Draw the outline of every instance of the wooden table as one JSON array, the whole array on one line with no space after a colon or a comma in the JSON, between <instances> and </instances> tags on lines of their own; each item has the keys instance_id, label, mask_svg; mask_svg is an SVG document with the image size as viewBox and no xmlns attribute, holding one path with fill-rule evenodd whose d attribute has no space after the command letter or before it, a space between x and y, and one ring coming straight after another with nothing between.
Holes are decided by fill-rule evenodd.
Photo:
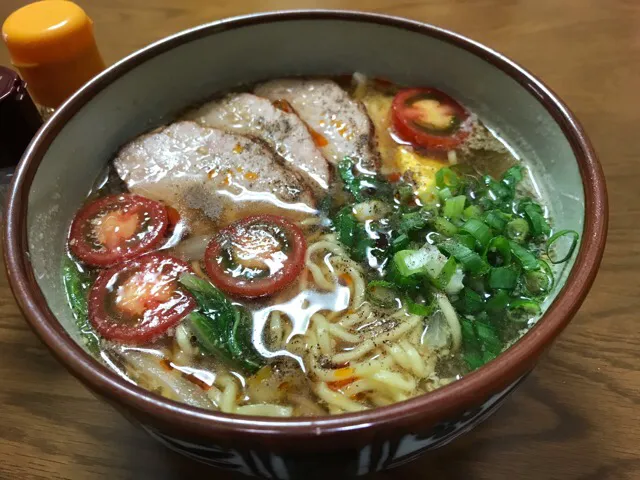
<instances>
[{"instance_id":1,"label":"wooden table","mask_svg":"<svg viewBox=\"0 0 640 480\"><path fill-rule=\"evenodd\" d=\"M609 184L611 211L609 241L599 277L579 314L548 355L524 384L489 421L468 435L430 457L374 478L509 479L640 479L640 336L638 332L640 249L640 7L638 0L359 0L249 0L234 2L195 0L85 0L80 2L95 21L98 42L109 64L154 40L182 29L219 18L262 10L297 8L351 8L404 16L452 29L499 50L536 73L567 101L586 127L600 156ZM56 362L27 327L13 299L4 272L0 275L0 479L118 479L237 478L193 464L161 447L91 395ZM1 0L0 20L24 2L16 0ZM0 64L9 63L5 50L0 48Z\"/></svg>"}]
</instances>

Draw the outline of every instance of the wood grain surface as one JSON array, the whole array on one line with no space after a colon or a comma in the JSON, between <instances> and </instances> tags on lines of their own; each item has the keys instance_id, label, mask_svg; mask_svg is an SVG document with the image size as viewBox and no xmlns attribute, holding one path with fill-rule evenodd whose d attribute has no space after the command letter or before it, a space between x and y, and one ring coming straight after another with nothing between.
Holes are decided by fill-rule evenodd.
<instances>
[{"instance_id":1,"label":"wood grain surface","mask_svg":"<svg viewBox=\"0 0 640 480\"><path fill-rule=\"evenodd\" d=\"M393 14L432 23L461 33L503 52L538 75L565 100L585 125L599 154L608 181L611 209L609 240L599 277L580 312L533 374L489 421L453 444L398 470L372 477L376 479L640 479L640 329L639 316L640 222L640 0L355 0L78 0L95 21L97 40L108 64L167 34L219 18L258 11L294 8L349 8ZM0 479L117 479L240 478L192 464L163 448L86 391L50 355L25 324L2 272L0 276ZM0 0L0 20L25 2ZM0 47L0 64L8 64L7 52Z\"/></svg>"}]
</instances>

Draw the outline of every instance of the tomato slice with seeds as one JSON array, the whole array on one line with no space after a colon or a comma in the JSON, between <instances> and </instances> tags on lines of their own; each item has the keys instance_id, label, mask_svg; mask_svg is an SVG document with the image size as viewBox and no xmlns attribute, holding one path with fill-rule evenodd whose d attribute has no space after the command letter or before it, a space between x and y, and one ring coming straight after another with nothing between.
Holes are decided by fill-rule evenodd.
<instances>
[{"instance_id":1,"label":"tomato slice with seeds","mask_svg":"<svg viewBox=\"0 0 640 480\"><path fill-rule=\"evenodd\" d=\"M404 140L416 146L438 150L451 150L459 146L470 133L469 123L470 113L455 100L443 92L434 88L413 88L402 90L395 95L392 105L392 124L397 134Z\"/></svg>"},{"instance_id":2,"label":"tomato slice with seeds","mask_svg":"<svg viewBox=\"0 0 640 480\"><path fill-rule=\"evenodd\" d=\"M162 253L150 253L103 271L99 275L89 294L89 320L100 335L105 339L124 344L140 345L154 341L178 323L197 306L193 297L179 286L178 281L179 276L191 270L187 263Z\"/></svg>"},{"instance_id":3,"label":"tomato slice with seeds","mask_svg":"<svg viewBox=\"0 0 640 480\"><path fill-rule=\"evenodd\" d=\"M244 218L221 230L210 242L205 252L205 265L207 273L213 283L223 291L231 295L253 298L270 295L286 287L299 275L303 268L306 249L306 242L301 229L284 217L273 215L259 215Z\"/></svg>"},{"instance_id":4,"label":"tomato slice with seeds","mask_svg":"<svg viewBox=\"0 0 640 480\"><path fill-rule=\"evenodd\" d=\"M157 247L162 241L169 224L167 210L163 204L138 195L130 194L118 194L104 197L86 205L78 211L71 225L69 247L72 253L83 262L92 266L107 267L119 262L136 257Z\"/></svg>"}]
</instances>

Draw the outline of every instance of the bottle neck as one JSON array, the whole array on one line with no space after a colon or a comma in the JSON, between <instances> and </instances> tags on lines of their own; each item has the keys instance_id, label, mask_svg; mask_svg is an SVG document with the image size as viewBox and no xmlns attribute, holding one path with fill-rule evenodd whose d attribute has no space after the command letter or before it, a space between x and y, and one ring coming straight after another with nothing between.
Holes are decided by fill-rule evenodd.
<instances>
[{"instance_id":1,"label":"bottle neck","mask_svg":"<svg viewBox=\"0 0 640 480\"><path fill-rule=\"evenodd\" d=\"M13 71L0 66L0 146L0 167L6 168L15 167L35 134L42 124L42 118L27 92L25 85Z\"/></svg>"}]
</instances>

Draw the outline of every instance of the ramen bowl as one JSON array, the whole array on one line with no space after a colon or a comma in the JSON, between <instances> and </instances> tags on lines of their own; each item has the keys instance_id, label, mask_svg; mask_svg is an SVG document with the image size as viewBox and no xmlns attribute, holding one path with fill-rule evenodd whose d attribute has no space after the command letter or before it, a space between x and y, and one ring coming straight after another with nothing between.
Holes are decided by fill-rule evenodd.
<instances>
[{"instance_id":1,"label":"ramen bowl","mask_svg":"<svg viewBox=\"0 0 640 480\"><path fill-rule=\"evenodd\" d=\"M574 316L594 281L604 248L607 228L607 195L602 171L583 129L567 107L538 79L500 54L459 35L432 26L394 17L342 11L296 11L252 15L206 24L162 40L127 57L93 79L63 105L36 136L17 169L9 197L4 236L6 262L13 293L32 328L64 366L86 386L166 446L186 456L216 467L269 478L305 478L334 474L341 478L392 468L446 444L472 428L493 413L534 367L537 360ZM99 172L122 144L133 137L172 120L185 107L240 84L293 75L339 75L354 72L386 78L400 84L436 86L447 90L471 109L535 168L556 225L579 232L581 240L575 256L563 271L545 307L545 314L523 338L493 361L465 377L431 393L385 407L354 413L322 417L278 419L218 413L171 401L136 386L94 359L81 347L65 297L60 270L69 222Z\"/></svg>"}]
</instances>

